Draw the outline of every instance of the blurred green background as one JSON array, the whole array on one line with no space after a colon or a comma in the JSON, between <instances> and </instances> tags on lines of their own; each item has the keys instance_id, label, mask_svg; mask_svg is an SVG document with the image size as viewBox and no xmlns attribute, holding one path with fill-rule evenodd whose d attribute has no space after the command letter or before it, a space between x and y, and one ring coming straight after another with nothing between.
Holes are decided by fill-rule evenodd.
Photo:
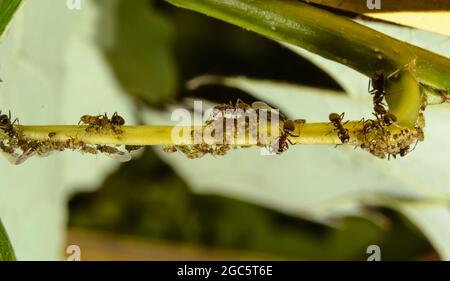
<instances>
[{"instance_id":1,"label":"blurred green background","mask_svg":"<svg viewBox=\"0 0 450 281\"><path fill-rule=\"evenodd\" d=\"M116 171L107 177L98 191L78 194L71 199L69 225L72 229L87 229L141 238L145 241L158 241L165 244L188 245L232 250L235 258L239 258L241 252L255 253L252 258L335 260L367 260L366 248L374 243L382 247L382 260L397 259L426 259L433 255L433 249L418 230L403 216L391 210L383 209L367 209L373 216L369 218L352 217L338 220L333 227L311 222L238 200L212 195L200 195L193 193L185 182L148 147L139 158L124 164ZM137 105L145 105L161 109L167 104L174 103L188 97L197 97L217 102L227 102L240 98L249 103L255 98L243 91L221 86L206 86L193 90L186 90L186 82L199 75L207 74L228 75L243 75L255 78L269 79L330 89L340 90L338 84L320 69L277 43L241 29L195 13L176 8L162 1L133 0L96 1L102 12L98 27L99 32L98 39L104 55L124 91L134 98Z\"/></svg>"}]
</instances>

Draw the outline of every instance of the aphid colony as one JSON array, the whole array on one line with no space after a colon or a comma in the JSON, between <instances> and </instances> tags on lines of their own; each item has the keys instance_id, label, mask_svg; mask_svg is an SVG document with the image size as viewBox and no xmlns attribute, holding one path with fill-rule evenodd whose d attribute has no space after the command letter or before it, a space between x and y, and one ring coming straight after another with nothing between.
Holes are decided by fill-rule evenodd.
<instances>
[{"instance_id":1,"label":"aphid colony","mask_svg":"<svg viewBox=\"0 0 450 281\"><path fill-rule=\"evenodd\" d=\"M411 149L411 144L415 142L415 146L418 141L424 141L423 127L425 127L423 111L425 108L425 102L421 109L417 123L414 129L386 130L386 128L394 124L397 120L396 116L386 110L383 100L386 94L384 90L386 80L383 71L376 71L371 80L372 89L369 89L369 93L373 95L374 112L375 120L362 120L362 128L357 135L361 143L360 147L377 157L382 159L399 156L403 157L415 148Z\"/></svg>"},{"instance_id":2,"label":"aphid colony","mask_svg":"<svg viewBox=\"0 0 450 281\"><path fill-rule=\"evenodd\" d=\"M383 71L376 71L371 79L369 86L369 92L373 97L373 107L375 119L361 120L362 124L361 129L355 131L354 133L360 144L359 147L367 151L377 157L383 159L392 157L396 158L397 155L404 156L414 149L418 141L424 141L424 136L423 129L425 125L423 112L425 108L425 102L423 103L415 129L410 129L406 128L397 130L387 130L388 127L394 124L397 120L396 116L388 111L383 101L386 95L385 88L386 79ZM348 143L350 140L349 130L344 127L349 121L343 122L344 114L331 113L328 118L333 125L335 131L342 144ZM415 142L414 148L411 149L411 144Z\"/></svg>"},{"instance_id":3,"label":"aphid colony","mask_svg":"<svg viewBox=\"0 0 450 281\"><path fill-rule=\"evenodd\" d=\"M22 163L30 157L35 155L43 157L47 156L56 151L62 151L68 149L73 150L77 150L83 153L94 154L102 153L112 158L123 162L131 160L131 151L139 149L139 146L124 146L98 145L86 144L80 138L72 137L64 141L57 140L57 132L52 132L48 133L48 140L41 141L29 140L24 137L20 131L14 126L19 121L16 119L11 122L11 115L0 114L0 133L3 133L4 137L0 144L0 148L10 162L17 165ZM86 125L86 132L100 132L103 130L110 130L119 135L122 131L119 127L125 124L124 119L116 113L109 119L106 114L94 116L85 115L81 117L80 123Z\"/></svg>"},{"instance_id":4,"label":"aphid colony","mask_svg":"<svg viewBox=\"0 0 450 281\"><path fill-rule=\"evenodd\" d=\"M199 139L200 143L184 145L176 145L164 146L163 151L171 153L178 151L184 154L189 158L198 158L208 154L215 156L224 155L232 148L245 148L254 145L268 149L272 153L280 154L287 150L291 141L288 136L299 136L294 133L296 126L293 120L288 120L285 116L263 102L259 101L255 102L250 105L240 100L234 104L230 103L215 106L212 113L206 121L204 127L213 125L212 134L215 138L216 142L209 144L202 140L203 134L201 130L192 130L191 133L192 140ZM254 143L244 144L235 144L232 140L236 139L240 128L247 138L255 141ZM260 130L267 130L267 125L272 124L269 122L279 122L278 132L271 134L267 132L262 135ZM299 123L305 123L305 120L294 120ZM261 120L265 120L265 123L260 126ZM223 130L215 130L220 127Z\"/></svg>"}]
</instances>

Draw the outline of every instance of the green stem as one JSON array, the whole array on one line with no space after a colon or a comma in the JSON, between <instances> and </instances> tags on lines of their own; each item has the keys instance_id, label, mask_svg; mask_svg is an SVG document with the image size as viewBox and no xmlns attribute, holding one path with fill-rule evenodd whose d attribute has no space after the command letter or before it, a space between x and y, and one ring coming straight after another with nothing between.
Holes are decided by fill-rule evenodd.
<instances>
[{"instance_id":1,"label":"green stem","mask_svg":"<svg viewBox=\"0 0 450 281\"><path fill-rule=\"evenodd\" d=\"M30 141L36 141L41 142L46 141L61 142L65 142L71 139L75 139L81 141L86 144L117 145L179 145L186 144L173 138L173 129L184 130L189 134L191 130L196 129L202 130L202 127L196 127L186 126L182 127L168 126L123 126L120 128L122 132L118 134L110 130L100 131L86 132L86 126L69 125L49 126L22 126L16 126L18 131L22 134L24 138ZM288 138L295 144L340 144L341 142L336 133L332 124L327 122L322 123L309 123L297 125L294 134ZM360 143L357 137L358 130L361 130L362 123L358 121L347 122L345 126L348 130L351 138L348 144L355 145ZM248 135L243 135L235 138L235 145L248 145ZM269 133L271 129L270 125L266 126Z\"/></svg>"},{"instance_id":2,"label":"green stem","mask_svg":"<svg viewBox=\"0 0 450 281\"><path fill-rule=\"evenodd\" d=\"M181 7L197 11L255 32L275 40L290 43L332 60L348 66L370 77L378 70L384 70L387 74L415 61L415 66L413 71L418 81L436 88L450 91L450 60L444 57L396 39L342 17L299 1L289 0L266 0L262 1L246 0L167 0L168 2Z\"/></svg>"}]
</instances>

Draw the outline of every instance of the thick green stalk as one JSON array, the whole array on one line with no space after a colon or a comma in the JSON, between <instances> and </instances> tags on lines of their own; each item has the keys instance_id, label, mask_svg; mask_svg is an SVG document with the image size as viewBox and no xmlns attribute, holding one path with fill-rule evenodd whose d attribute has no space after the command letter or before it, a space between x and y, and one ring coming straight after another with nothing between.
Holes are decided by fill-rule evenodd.
<instances>
[{"instance_id":1,"label":"thick green stalk","mask_svg":"<svg viewBox=\"0 0 450 281\"><path fill-rule=\"evenodd\" d=\"M299 1L289 0L266 0L262 1L246 0L166 0L172 4L199 12L261 34L272 39L293 44L329 59L342 63L370 77L378 70L384 70L387 74L415 61L415 66L411 69L419 82L450 92L450 59L398 40L342 17Z\"/></svg>"}]
</instances>

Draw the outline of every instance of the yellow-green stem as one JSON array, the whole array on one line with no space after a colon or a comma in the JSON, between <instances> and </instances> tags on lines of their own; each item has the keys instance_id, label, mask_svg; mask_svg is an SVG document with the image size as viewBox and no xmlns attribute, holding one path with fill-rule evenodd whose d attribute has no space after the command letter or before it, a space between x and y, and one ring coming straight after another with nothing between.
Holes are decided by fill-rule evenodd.
<instances>
[{"instance_id":1,"label":"yellow-green stem","mask_svg":"<svg viewBox=\"0 0 450 281\"><path fill-rule=\"evenodd\" d=\"M110 130L87 132L85 126L70 125L62 126L21 126L16 127L27 140L40 141L66 141L70 139L76 139L88 144L131 145L179 145L184 143L178 142L172 137L172 133L175 128L174 126L121 126L122 133L117 134ZM289 139L295 144L341 144L333 125L329 123L306 123L296 127L295 134L300 136L290 136ZM349 145L359 145L359 141L356 137L357 131L361 130L362 122L356 121L346 123L345 127L349 130L350 140ZM237 145L247 145L248 136L243 136L235 140ZM189 131L196 127L188 127L176 127ZM402 127L392 127L391 130L400 130Z\"/></svg>"}]
</instances>

